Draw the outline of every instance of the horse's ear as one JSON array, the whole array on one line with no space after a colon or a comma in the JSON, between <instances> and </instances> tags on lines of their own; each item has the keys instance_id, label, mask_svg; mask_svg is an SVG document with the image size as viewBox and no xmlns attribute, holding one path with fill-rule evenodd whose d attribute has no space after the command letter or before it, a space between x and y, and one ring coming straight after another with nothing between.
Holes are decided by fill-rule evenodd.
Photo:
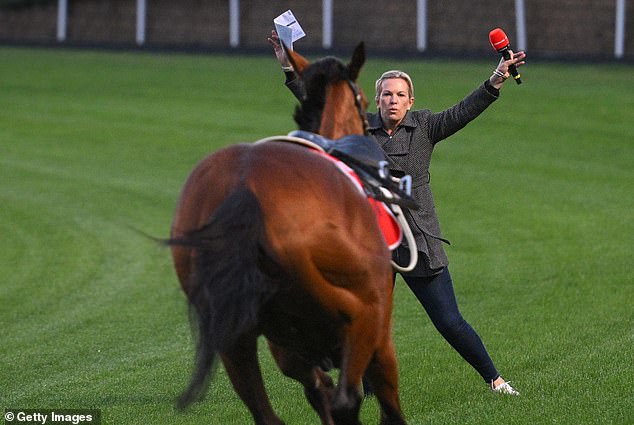
<instances>
[{"instance_id":1,"label":"horse's ear","mask_svg":"<svg viewBox=\"0 0 634 425\"><path fill-rule=\"evenodd\" d=\"M359 75L361 69L364 63L366 58L364 42L360 42L355 49L353 53L352 59L348 65L349 73L350 71L350 76L353 81L356 81Z\"/></svg>"},{"instance_id":2,"label":"horse's ear","mask_svg":"<svg viewBox=\"0 0 634 425\"><path fill-rule=\"evenodd\" d=\"M284 48L287 53L289 59L296 73L301 76L304 70L310 63L307 59L302 56L294 51L287 48L284 44Z\"/></svg>"}]
</instances>

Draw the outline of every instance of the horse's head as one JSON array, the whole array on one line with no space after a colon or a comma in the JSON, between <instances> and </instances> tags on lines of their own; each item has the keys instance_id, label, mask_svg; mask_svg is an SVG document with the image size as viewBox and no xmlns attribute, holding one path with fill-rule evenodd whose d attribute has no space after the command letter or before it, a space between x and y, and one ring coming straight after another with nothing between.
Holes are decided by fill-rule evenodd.
<instances>
[{"instance_id":1,"label":"horse's head","mask_svg":"<svg viewBox=\"0 0 634 425\"><path fill-rule=\"evenodd\" d=\"M368 102L362 91L356 82L365 59L365 51L364 44L360 43L355 49L350 63L345 64L335 57L327 57L311 63L304 57L289 49L289 58L296 72L304 83L306 95L295 111L294 117L301 130L317 133L332 139L338 138L352 134L364 134L367 130L366 110Z\"/></svg>"}]
</instances>

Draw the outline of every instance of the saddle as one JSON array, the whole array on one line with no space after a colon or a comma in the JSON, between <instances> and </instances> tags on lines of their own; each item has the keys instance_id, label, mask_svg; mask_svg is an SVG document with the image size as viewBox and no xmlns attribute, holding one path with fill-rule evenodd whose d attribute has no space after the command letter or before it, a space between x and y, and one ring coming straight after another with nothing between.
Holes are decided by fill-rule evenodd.
<instances>
[{"instance_id":1,"label":"saddle","mask_svg":"<svg viewBox=\"0 0 634 425\"><path fill-rule=\"evenodd\" d=\"M353 173L355 177L350 176L348 172L344 171L348 176L357 182L359 189L364 192L371 202L382 205L384 209L377 207L375 211L382 232L392 251L402 242L402 237L405 236L406 245L410 252L410 260L406 266L399 265L392 259L392 265L395 270L401 272L409 272L414 268L418 260L418 254L415 239L400 207L416 210L418 206L411 196L411 188L412 180L410 175L393 176L390 172L390 160L374 140L367 136L351 135L335 140L329 139L317 134L305 131L298 130L290 133L286 136L273 136L259 140L254 143L274 142L288 142L303 145L331 157L333 161L339 161Z\"/></svg>"},{"instance_id":2,"label":"saddle","mask_svg":"<svg viewBox=\"0 0 634 425\"><path fill-rule=\"evenodd\" d=\"M321 150L349 166L357 175L361 181L365 193L370 197L387 204L395 204L406 208L416 210L418 206L411 196L411 176L407 175L393 176L390 171L390 160L374 140L367 136L357 135L349 135L336 140L329 139L317 134L300 130L289 133L290 138L296 138L309 141Z\"/></svg>"}]
</instances>

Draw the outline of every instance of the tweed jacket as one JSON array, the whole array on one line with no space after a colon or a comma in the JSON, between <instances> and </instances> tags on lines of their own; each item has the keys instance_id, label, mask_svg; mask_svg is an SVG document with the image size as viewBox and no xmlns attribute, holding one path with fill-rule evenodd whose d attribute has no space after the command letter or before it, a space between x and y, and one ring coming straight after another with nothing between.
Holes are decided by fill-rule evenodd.
<instances>
[{"instance_id":1,"label":"tweed jacket","mask_svg":"<svg viewBox=\"0 0 634 425\"><path fill-rule=\"evenodd\" d=\"M406 219L413 233L419 253L419 260L416 268L406 275L419 276L435 275L448 265L448 259L442 245L443 239L430 187L430 176L429 169L433 150L436 144L460 130L479 115L499 97L499 91L490 86L488 80L457 104L439 113L433 113L427 109L408 112L402 121L392 134L388 135L384 128L379 112L368 114L369 132L389 157L391 172L396 176L407 174L412 175L412 196L420 206L417 211L406 210ZM287 74L286 84L296 97L301 99L304 90L298 80ZM400 247L395 254L401 264L405 264L409 255L408 250Z\"/></svg>"},{"instance_id":2,"label":"tweed jacket","mask_svg":"<svg viewBox=\"0 0 634 425\"><path fill-rule=\"evenodd\" d=\"M490 86L487 81L458 103L442 112L434 113L427 109L408 112L391 136L384 129L379 112L375 113L368 113L369 131L391 160L391 172L396 175L400 173L412 175L412 196L419 205L419 210L405 210L406 218L415 238L420 258L417 266L410 274L416 276L434 275L448 265L448 259L442 245L443 239L430 186L430 176L429 169L433 150L437 143L457 132L482 113L499 96L499 91ZM399 249L396 255L403 256L405 250Z\"/></svg>"}]
</instances>

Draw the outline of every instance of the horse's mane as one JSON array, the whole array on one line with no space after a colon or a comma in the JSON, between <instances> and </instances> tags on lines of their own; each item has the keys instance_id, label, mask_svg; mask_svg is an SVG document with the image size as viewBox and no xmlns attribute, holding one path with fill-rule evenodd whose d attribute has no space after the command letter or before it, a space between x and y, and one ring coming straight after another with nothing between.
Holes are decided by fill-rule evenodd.
<instances>
[{"instance_id":1,"label":"horse's mane","mask_svg":"<svg viewBox=\"0 0 634 425\"><path fill-rule=\"evenodd\" d=\"M325 104L326 87L335 82L350 79L349 70L340 60L334 57L327 57L313 63L305 69L301 76L304 86L306 94L300 105L296 107L294 118L300 130L318 133L320 127L322 114Z\"/></svg>"}]
</instances>

